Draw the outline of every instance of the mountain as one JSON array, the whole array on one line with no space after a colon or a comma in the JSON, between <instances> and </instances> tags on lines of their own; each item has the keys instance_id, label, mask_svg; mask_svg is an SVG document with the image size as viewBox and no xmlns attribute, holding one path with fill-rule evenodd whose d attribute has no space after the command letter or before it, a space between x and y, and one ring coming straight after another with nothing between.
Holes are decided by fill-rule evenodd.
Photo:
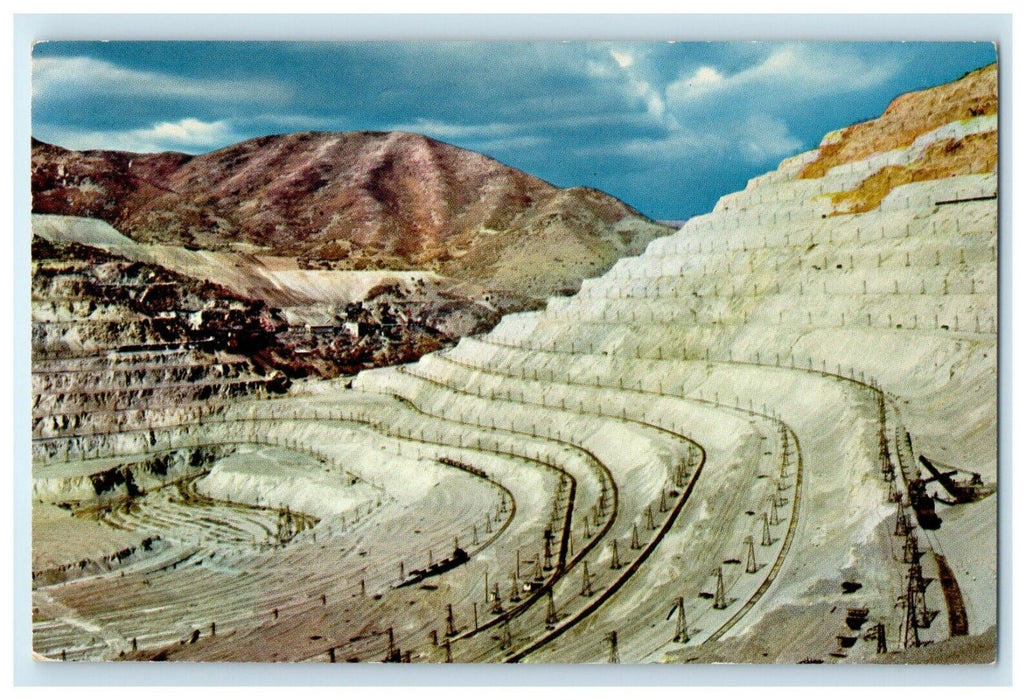
<instances>
[{"instance_id":1,"label":"mountain","mask_svg":"<svg viewBox=\"0 0 1033 700\"><path fill-rule=\"evenodd\" d=\"M233 250L296 258L303 266L339 269L427 270L540 300L555 292L574 292L583 277L600 274L622 256L639 254L650 240L672 232L607 194L584 188L562 189L490 158L416 134L397 132L305 133L260 137L196 157L177 153L139 154L105 151L76 152L34 140L32 152L33 212L101 218L136 241L214 250Z\"/></svg>"}]
</instances>

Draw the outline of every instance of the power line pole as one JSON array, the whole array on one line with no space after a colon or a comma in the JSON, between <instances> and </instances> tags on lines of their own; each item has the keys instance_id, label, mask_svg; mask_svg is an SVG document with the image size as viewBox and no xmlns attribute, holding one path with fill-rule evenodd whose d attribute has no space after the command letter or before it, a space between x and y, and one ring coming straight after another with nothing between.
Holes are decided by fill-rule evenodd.
<instances>
[{"instance_id":1,"label":"power line pole","mask_svg":"<svg viewBox=\"0 0 1033 700\"><path fill-rule=\"evenodd\" d=\"M669 619L674 612L677 611L676 629L676 633L672 641L676 643L687 643L689 640L684 604L684 598L679 595L676 599L671 611L666 618Z\"/></svg>"},{"instance_id":2,"label":"power line pole","mask_svg":"<svg viewBox=\"0 0 1033 700\"><path fill-rule=\"evenodd\" d=\"M752 536L747 536L743 543L747 545L747 557L745 571L750 574L755 573L758 571L755 555L753 537Z\"/></svg>"},{"instance_id":3,"label":"power line pole","mask_svg":"<svg viewBox=\"0 0 1033 700\"><path fill-rule=\"evenodd\" d=\"M616 539L612 540L610 568L614 570L622 568L622 564L619 557L618 544Z\"/></svg>"},{"instance_id":4,"label":"power line pole","mask_svg":"<svg viewBox=\"0 0 1033 700\"><path fill-rule=\"evenodd\" d=\"M727 606L727 602L725 596L725 592L723 578L722 568L720 565L714 569L713 574L717 576L713 607L715 609L725 609Z\"/></svg>"},{"instance_id":5,"label":"power line pole","mask_svg":"<svg viewBox=\"0 0 1033 700\"><path fill-rule=\"evenodd\" d=\"M492 591L491 600L491 607L490 612L497 615L504 612L501 599L499 592L499 588L498 583L495 583Z\"/></svg>"},{"instance_id":6,"label":"power line pole","mask_svg":"<svg viewBox=\"0 0 1033 700\"><path fill-rule=\"evenodd\" d=\"M584 596L591 596L592 594L591 577L589 571L587 560L583 560L583 569L581 595Z\"/></svg>"},{"instance_id":7,"label":"power line pole","mask_svg":"<svg viewBox=\"0 0 1033 700\"><path fill-rule=\"evenodd\" d=\"M447 604L446 627L446 636L455 636L457 632L455 624L452 604Z\"/></svg>"},{"instance_id":8,"label":"power line pole","mask_svg":"<svg viewBox=\"0 0 1033 700\"><path fill-rule=\"evenodd\" d=\"M387 629L388 642L387 653L385 658L385 662L392 663L399 663L401 660L400 652L395 645L394 636L392 626Z\"/></svg>"},{"instance_id":9,"label":"power line pole","mask_svg":"<svg viewBox=\"0 0 1033 700\"><path fill-rule=\"evenodd\" d=\"M555 607L554 598L552 587L549 587L548 592L548 603L545 624L548 629L552 629L558 622L558 615Z\"/></svg>"},{"instance_id":10,"label":"power line pole","mask_svg":"<svg viewBox=\"0 0 1033 700\"><path fill-rule=\"evenodd\" d=\"M615 630L608 633L607 638L609 645L609 663L614 664L619 664L620 660L618 648L617 635L617 631Z\"/></svg>"},{"instance_id":11,"label":"power line pole","mask_svg":"<svg viewBox=\"0 0 1033 700\"><path fill-rule=\"evenodd\" d=\"M907 513L903 504L903 500L899 500L897 506L897 511L894 535L899 536L908 534L913 528L910 517Z\"/></svg>"}]
</instances>

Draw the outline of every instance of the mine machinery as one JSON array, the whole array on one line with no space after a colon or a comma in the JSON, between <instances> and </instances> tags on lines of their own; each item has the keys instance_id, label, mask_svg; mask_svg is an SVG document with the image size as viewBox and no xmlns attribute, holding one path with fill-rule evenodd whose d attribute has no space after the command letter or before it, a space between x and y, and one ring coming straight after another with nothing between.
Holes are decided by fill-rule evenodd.
<instances>
[{"instance_id":1,"label":"mine machinery","mask_svg":"<svg viewBox=\"0 0 1033 700\"><path fill-rule=\"evenodd\" d=\"M930 477L925 479L920 478L912 480L908 483L908 495L911 506L915 513L918 525L924 529L938 529L942 521L935 511L935 500L926 491L926 485L936 477Z\"/></svg>"},{"instance_id":2,"label":"mine machinery","mask_svg":"<svg viewBox=\"0 0 1033 700\"><path fill-rule=\"evenodd\" d=\"M404 570L404 564L400 562L400 575L402 579L395 587L403 587L415 584L427 578L440 575L469 561L470 555L456 543L453 553L447 558L437 561L433 561L432 554L428 551L428 556L431 560L426 569L411 569L406 577Z\"/></svg>"},{"instance_id":3,"label":"mine machinery","mask_svg":"<svg viewBox=\"0 0 1033 700\"><path fill-rule=\"evenodd\" d=\"M968 481L964 482L954 478L958 473L966 471L958 468L951 468L942 472L933 462L923 455L919 455L919 462L932 476L922 481L926 483L937 480L951 496L954 504L968 503L978 499L988 494L991 489L984 485L980 474L976 472L964 472L969 474Z\"/></svg>"}]
</instances>

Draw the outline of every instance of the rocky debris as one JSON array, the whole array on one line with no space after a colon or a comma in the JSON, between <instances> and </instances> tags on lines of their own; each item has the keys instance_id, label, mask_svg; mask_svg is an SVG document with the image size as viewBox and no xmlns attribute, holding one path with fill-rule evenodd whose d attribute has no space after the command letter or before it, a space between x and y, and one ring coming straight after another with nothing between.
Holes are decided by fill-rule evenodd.
<instances>
[{"instance_id":1,"label":"rocky debris","mask_svg":"<svg viewBox=\"0 0 1033 700\"><path fill-rule=\"evenodd\" d=\"M129 260L93 247L72 243L53 243L35 236L32 242L32 276L33 434L39 437L133 427L138 421L155 422L164 411L221 397L227 398L258 392L283 392L290 384L286 376L273 365L262 362L262 355L288 326L279 311L256 300L242 298L217 285L180 275L161 267Z\"/></svg>"}]
</instances>

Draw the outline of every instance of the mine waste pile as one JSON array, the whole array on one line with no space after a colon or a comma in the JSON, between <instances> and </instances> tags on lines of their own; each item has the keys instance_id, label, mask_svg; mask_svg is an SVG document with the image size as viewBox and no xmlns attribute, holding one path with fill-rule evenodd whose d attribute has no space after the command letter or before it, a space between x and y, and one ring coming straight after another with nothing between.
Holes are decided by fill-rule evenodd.
<instances>
[{"instance_id":1,"label":"mine waste pile","mask_svg":"<svg viewBox=\"0 0 1033 700\"><path fill-rule=\"evenodd\" d=\"M33 645L45 658L245 661L755 663L990 662L996 652L997 72L993 64L948 85L900 97L877 119L833 132L814 150L790 158L678 230L537 311L508 314L494 328L409 364L371 369L349 378L289 380L268 360L281 316L232 290L150 267L105 223L40 216L33 266Z\"/></svg>"}]
</instances>

